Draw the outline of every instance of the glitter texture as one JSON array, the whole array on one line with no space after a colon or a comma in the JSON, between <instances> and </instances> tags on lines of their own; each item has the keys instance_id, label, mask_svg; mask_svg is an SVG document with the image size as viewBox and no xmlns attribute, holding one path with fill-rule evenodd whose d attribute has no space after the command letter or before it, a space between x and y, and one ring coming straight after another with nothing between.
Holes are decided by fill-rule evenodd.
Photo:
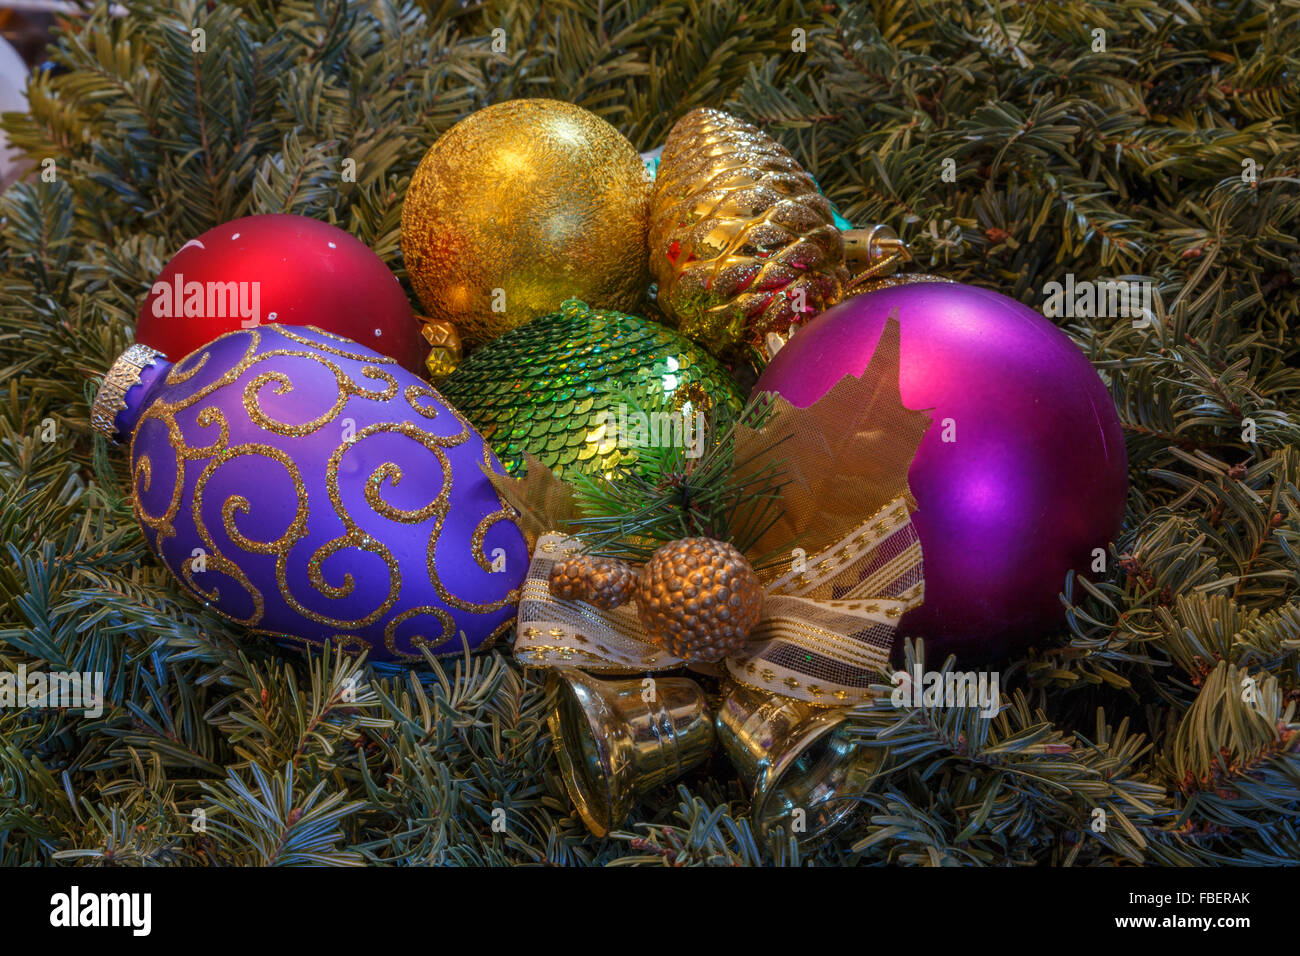
<instances>
[{"instance_id":1,"label":"glitter texture","mask_svg":"<svg viewBox=\"0 0 1300 956\"><path fill-rule=\"evenodd\" d=\"M466 345L481 344L557 308L566 297L579 297L599 307L634 309L647 288L649 177L633 146L608 123L578 106L545 99L511 100L474 112L442 135L426 153L411 180L402 209L402 252L410 280L430 319L453 323Z\"/></svg>"}]
</instances>

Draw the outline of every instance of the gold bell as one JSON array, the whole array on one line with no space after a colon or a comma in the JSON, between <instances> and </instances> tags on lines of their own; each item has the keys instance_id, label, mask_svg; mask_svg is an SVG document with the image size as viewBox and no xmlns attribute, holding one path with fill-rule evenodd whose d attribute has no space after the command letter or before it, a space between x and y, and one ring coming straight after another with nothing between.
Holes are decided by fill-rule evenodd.
<instances>
[{"instance_id":1,"label":"gold bell","mask_svg":"<svg viewBox=\"0 0 1300 956\"><path fill-rule=\"evenodd\" d=\"M695 682L685 677L602 681L575 669L563 668L551 671L550 688L556 701L548 720L566 788L588 830L601 837L625 821L637 797L677 777L708 757L716 739L703 692Z\"/></svg>"},{"instance_id":2,"label":"gold bell","mask_svg":"<svg viewBox=\"0 0 1300 956\"><path fill-rule=\"evenodd\" d=\"M856 746L846 730L844 709L815 708L805 703L737 685L732 688L720 706L716 719L717 734L737 771L752 791L751 816L756 836L770 844L778 827L797 838L802 849L813 849L849 823L859 803L854 798L864 790L875 766L874 754Z\"/></svg>"}]
</instances>

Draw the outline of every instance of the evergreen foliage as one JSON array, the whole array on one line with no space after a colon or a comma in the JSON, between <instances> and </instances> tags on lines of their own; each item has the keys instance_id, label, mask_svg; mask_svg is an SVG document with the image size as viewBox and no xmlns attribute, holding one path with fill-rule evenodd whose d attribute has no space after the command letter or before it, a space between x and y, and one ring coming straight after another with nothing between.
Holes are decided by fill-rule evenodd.
<instances>
[{"instance_id":1,"label":"evergreen foliage","mask_svg":"<svg viewBox=\"0 0 1300 956\"><path fill-rule=\"evenodd\" d=\"M1300 859L1300 371L1300 6L1267 0L1063 2L632 0L134 2L118 17L100 0L50 52L57 68L33 76L30 115L7 115L4 127L34 162L53 159L58 180L19 182L0 201L0 669L103 670L109 699L99 719L54 710L0 709L0 864L603 863L683 865L801 862L797 847L757 847L725 758L641 803L623 834L595 841L571 812L551 758L543 686L501 650L393 674L337 657L279 652L224 622L184 595L149 553L131 514L125 461L91 434L87 402L97 380L131 340L136 309L165 260L188 239L226 219L258 212L294 212L339 224L372 247L404 281L398 239L402 196L415 165L436 136L473 109L514 96L546 96L578 103L608 119L644 151L656 147L683 111L710 104L753 120L792 149L850 221L893 225L924 267L1037 304L1047 281L1142 276L1157 283L1156 321L1138 328L1129 319L1061 320L1107 380L1126 429L1132 481L1127 518L1102 576L1061 581L1068 622L1002 667L1006 709L991 722L964 711L901 711L884 703L854 712L853 732L885 762L857 825L815 861L931 865L1284 863ZM340 176L345 158L356 160L356 182ZM204 30L205 52L193 52L192 28Z\"/></svg>"}]
</instances>

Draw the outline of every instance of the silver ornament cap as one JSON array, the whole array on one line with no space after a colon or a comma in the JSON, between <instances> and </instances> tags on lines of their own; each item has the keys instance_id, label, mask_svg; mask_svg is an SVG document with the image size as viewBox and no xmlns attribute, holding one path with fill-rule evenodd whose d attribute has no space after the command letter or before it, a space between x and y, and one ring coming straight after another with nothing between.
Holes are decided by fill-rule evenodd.
<instances>
[{"instance_id":1,"label":"silver ornament cap","mask_svg":"<svg viewBox=\"0 0 1300 956\"><path fill-rule=\"evenodd\" d=\"M91 411L91 425L115 443L120 437L116 421L118 416L127 406L127 393L141 381L144 370L160 359L165 359L164 353L142 344L134 344L117 358L106 374L93 401Z\"/></svg>"}]
</instances>

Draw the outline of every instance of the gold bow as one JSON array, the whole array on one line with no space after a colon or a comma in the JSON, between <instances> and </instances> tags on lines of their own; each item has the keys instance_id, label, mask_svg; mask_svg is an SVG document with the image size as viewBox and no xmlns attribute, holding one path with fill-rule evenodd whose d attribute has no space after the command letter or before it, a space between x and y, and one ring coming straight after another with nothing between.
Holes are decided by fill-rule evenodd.
<instances>
[{"instance_id":1,"label":"gold bow","mask_svg":"<svg viewBox=\"0 0 1300 956\"><path fill-rule=\"evenodd\" d=\"M910 516L914 503L906 484L907 470L930 421L926 414L904 408L898 390L899 328L890 320L862 377L847 376L811 407L799 409L778 397L762 428L736 428L737 471L762 467L766 455L779 453L783 460L782 514L750 550L756 554L788 553L788 557L759 571L765 591L763 613L744 652L724 661L735 681L817 705L844 706L861 702L887 662L899 617L922 602L924 589L920 542ZM580 511L570 488L532 457L523 480L490 475L503 497L520 513L520 525L535 547L521 595L515 652L522 664L547 667L564 666L607 672L642 673L680 668L684 662L651 643L630 604L611 611L551 596L548 584L552 564L584 545L565 531Z\"/></svg>"}]
</instances>

